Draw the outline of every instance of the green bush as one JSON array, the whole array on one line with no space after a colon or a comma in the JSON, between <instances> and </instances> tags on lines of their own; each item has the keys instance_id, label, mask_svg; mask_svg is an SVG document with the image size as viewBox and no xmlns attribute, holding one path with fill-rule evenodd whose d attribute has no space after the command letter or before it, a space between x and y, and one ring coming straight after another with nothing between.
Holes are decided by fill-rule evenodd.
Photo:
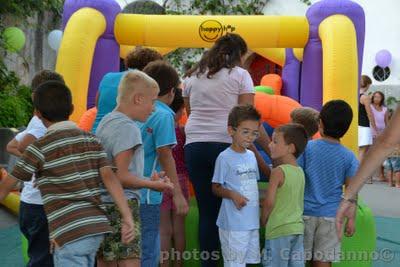
<instances>
[{"instance_id":1,"label":"green bush","mask_svg":"<svg viewBox=\"0 0 400 267\"><path fill-rule=\"evenodd\" d=\"M31 91L29 87L19 84L19 80L15 73L0 67L0 127L17 127L26 126L31 116L33 111L31 99Z\"/></svg>"}]
</instances>

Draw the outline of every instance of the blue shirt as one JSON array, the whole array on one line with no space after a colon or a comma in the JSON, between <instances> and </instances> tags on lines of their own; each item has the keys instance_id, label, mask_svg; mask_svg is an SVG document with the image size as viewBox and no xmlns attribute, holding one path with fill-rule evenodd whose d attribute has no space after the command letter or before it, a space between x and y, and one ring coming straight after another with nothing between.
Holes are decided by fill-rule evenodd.
<instances>
[{"instance_id":1,"label":"blue shirt","mask_svg":"<svg viewBox=\"0 0 400 267\"><path fill-rule=\"evenodd\" d=\"M212 182L220 184L225 188L238 192L249 200L246 205L242 209L238 210L231 199L224 198L222 201L217 220L217 226L223 230L236 231L244 231L248 230L259 229L259 197L257 181L259 180L259 176L257 162L254 153L248 149L243 153L236 152L229 147L221 153L217 158Z\"/></svg>"},{"instance_id":2,"label":"blue shirt","mask_svg":"<svg viewBox=\"0 0 400 267\"><path fill-rule=\"evenodd\" d=\"M92 129L92 133L95 133L98 126L103 117L114 110L116 106L116 100L118 92L118 88L120 81L126 72L110 72L105 75L101 81L99 85L99 94L97 108L98 109L95 121Z\"/></svg>"},{"instance_id":3,"label":"blue shirt","mask_svg":"<svg viewBox=\"0 0 400 267\"><path fill-rule=\"evenodd\" d=\"M155 110L147 120L146 122L140 125L145 156L144 165L144 174L145 178L149 179L154 171L158 172L162 170L157 156L157 148L176 145L177 142L175 132L175 120L174 118L175 114L170 107L161 101L157 100L155 104ZM141 189L141 203L148 204L160 204L162 201L162 193L148 189Z\"/></svg>"},{"instance_id":4,"label":"blue shirt","mask_svg":"<svg viewBox=\"0 0 400 267\"><path fill-rule=\"evenodd\" d=\"M338 143L330 142L323 139L309 141L304 152L298 159L298 164L304 169L305 175L304 215L320 217L335 217L340 203L343 190L342 186L344 185L346 179L354 176L358 168L359 163L353 152Z\"/></svg>"}]
</instances>

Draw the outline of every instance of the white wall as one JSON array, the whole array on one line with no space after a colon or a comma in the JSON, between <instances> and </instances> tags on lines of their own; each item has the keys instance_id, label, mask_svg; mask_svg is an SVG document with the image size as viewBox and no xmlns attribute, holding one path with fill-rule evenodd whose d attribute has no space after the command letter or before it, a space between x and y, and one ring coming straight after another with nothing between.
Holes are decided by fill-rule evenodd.
<instances>
[{"instance_id":1,"label":"white wall","mask_svg":"<svg viewBox=\"0 0 400 267\"><path fill-rule=\"evenodd\" d=\"M364 0L355 0L363 7L366 18L366 30L364 50L363 73L372 76L372 70L376 65L375 60L375 56L378 51L382 49L386 49L390 51L392 55L392 62L389 67L391 70L391 75L386 81L382 82L373 81L375 85L400 85L400 18L399 14L400 8L400 1L396 0L382 0L378 1Z\"/></svg>"}]
</instances>

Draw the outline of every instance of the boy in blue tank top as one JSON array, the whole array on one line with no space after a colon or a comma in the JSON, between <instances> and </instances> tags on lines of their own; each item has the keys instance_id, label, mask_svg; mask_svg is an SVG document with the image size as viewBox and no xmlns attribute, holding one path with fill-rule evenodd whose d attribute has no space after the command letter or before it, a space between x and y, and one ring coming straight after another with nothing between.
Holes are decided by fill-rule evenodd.
<instances>
[{"instance_id":1,"label":"boy in blue tank top","mask_svg":"<svg viewBox=\"0 0 400 267\"><path fill-rule=\"evenodd\" d=\"M341 251L340 242L337 236L335 225L335 216L341 200L343 185L347 185L351 177L354 176L358 166L358 161L354 153L341 144L340 140L345 134L349 128L353 117L352 109L344 100L332 100L325 104L320 112L320 120L319 131L321 135L321 139L309 141L304 152L298 160L299 165L303 168L305 175L304 214L303 218L305 223L304 242L305 254L306 260L311 260L314 266L331 266L331 263L339 261ZM348 221L346 228L346 234L351 236L354 232L354 221Z\"/></svg>"},{"instance_id":2,"label":"boy in blue tank top","mask_svg":"<svg viewBox=\"0 0 400 267\"><path fill-rule=\"evenodd\" d=\"M304 266L304 253L303 240L304 226L302 218L303 210L304 189L305 179L303 170L298 165L296 159L303 152L308 140L308 135L305 129L302 125L295 123L291 123L276 128L272 136L272 140L269 146L272 160L280 164L271 171L268 188L265 194L264 204L262 209L261 224L266 225L265 236L265 247L263 253L263 266Z\"/></svg>"}]
</instances>

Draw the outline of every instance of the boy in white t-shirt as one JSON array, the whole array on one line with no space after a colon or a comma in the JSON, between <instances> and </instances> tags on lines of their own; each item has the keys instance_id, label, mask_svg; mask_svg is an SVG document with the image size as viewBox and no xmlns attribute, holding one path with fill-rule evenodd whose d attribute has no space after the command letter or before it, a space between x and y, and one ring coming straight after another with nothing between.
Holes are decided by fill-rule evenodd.
<instances>
[{"instance_id":1,"label":"boy in white t-shirt","mask_svg":"<svg viewBox=\"0 0 400 267\"><path fill-rule=\"evenodd\" d=\"M49 234L48 225L45 212L43 206L43 201L39 190L34 185L35 176L33 174L32 180L28 182L24 182L24 186L21 193L20 200L19 223L21 231L28 241L28 251L29 261L27 266L39 266L44 267L53 266L53 258L50 252ZM14 139L9 142L7 146L7 151L15 156L20 157L24 151L26 147L46 134L47 129L36 115L34 115L25 130L17 134ZM42 70L35 75L31 83L32 91L32 98L33 100L35 89L42 83L52 80L59 81L64 83L63 77L59 74L55 72L47 70Z\"/></svg>"},{"instance_id":2,"label":"boy in white t-shirt","mask_svg":"<svg viewBox=\"0 0 400 267\"><path fill-rule=\"evenodd\" d=\"M260 262L259 235L259 199L257 181L259 177L257 162L254 153L247 149L255 140L259 135L260 115L254 107L249 105L234 107L231 111L228 118L228 132L232 138L232 145L221 153L216 160L216 165L212 182L212 187L213 193L219 197L223 198L217 221L217 225L219 228L219 234L224 262L224 266L246 266L246 264L255 264Z\"/></svg>"}]
</instances>

